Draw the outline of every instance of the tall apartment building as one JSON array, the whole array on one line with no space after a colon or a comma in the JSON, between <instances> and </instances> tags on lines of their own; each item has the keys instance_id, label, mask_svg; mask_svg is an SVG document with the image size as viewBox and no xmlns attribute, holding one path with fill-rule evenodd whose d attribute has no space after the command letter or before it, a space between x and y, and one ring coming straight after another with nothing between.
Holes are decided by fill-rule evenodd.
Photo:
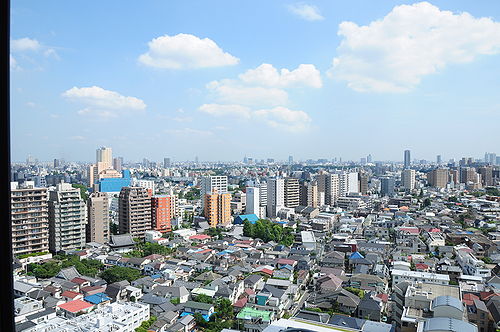
<instances>
[{"instance_id":1,"label":"tall apartment building","mask_svg":"<svg viewBox=\"0 0 500 332\"><path fill-rule=\"evenodd\" d=\"M73 188L71 184L67 183L59 183L54 190L49 191L49 199L48 203L49 211L49 247L50 251L55 253L81 249L85 246L86 240L86 217L85 204L81 197L80 188Z\"/></svg>"},{"instance_id":2,"label":"tall apartment building","mask_svg":"<svg viewBox=\"0 0 500 332\"><path fill-rule=\"evenodd\" d=\"M259 201L260 207L266 207L267 205L267 183L265 182L258 184L259 190Z\"/></svg>"},{"instance_id":3,"label":"tall apartment building","mask_svg":"<svg viewBox=\"0 0 500 332\"><path fill-rule=\"evenodd\" d=\"M494 185L493 174L493 167L491 166L486 166L478 168L478 173L481 175L482 183L485 186L490 186Z\"/></svg>"},{"instance_id":4,"label":"tall apartment building","mask_svg":"<svg viewBox=\"0 0 500 332\"><path fill-rule=\"evenodd\" d=\"M300 195L300 199L299 202L301 206L306 206L315 208L319 206L318 187L317 182L313 181L315 182L307 182L300 185L300 189L299 191Z\"/></svg>"},{"instance_id":5,"label":"tall apartment building","mask_svg":"<svg viewBox=\"0 0 500 332\"><path fill-rule=\"evenodd\" d=\"M260 219L260 188L258 187L247 187L246 190L246 202L245 213L248 214L254 214L258 216Z\"/></svg>"},{"instance_id":6,"label":"tall apartment building","mask_svg":"<svg viewBox=\"0 0 500 332\"><path fill-rule=\"evenodd\" d=\"M16 182L11 182L11 219L12 241L12 248L14 256L39 252L45 252L49 250L49 228L48 213L47 188L38 188L34 187L34 182L27 181L21 185Z\"/></svg>"},{"instance_id":7,"label":"tall apartment building","mask_svg":"<svg viewBox=\"0 0 500 332\"><path fill-rule=\"evenodd\" d=\"M411 164L411 161L410 150L405 150L404 153L404 169L409 168Z\"/></svg>"},{"instance_id":8,"label":"tall apartment building","mask_svg":"<svg viewBox=\"0 0 500 332\"><path fill-rule=\"evenodd\" d=\"M200 194L202 202L201 203L202 210L204 211L205 201L205 195L216 191L219 193L226 193L228 190L228 180L227 176L206 176L201 178L201 184L200 182L201 187Z\"/></svg>"},{"instance_id":9,"label":"tall apartment building","mask_svg":"<svg viewBox=\"0 0 500 332\"><path fill-rule=\"evenodd\" d=\"M395 192L394 190L395 184L395 179L391 177L382 177L381 180L381 196L393 196Z\"/></svg>"},{"instance_id":10,"label":"tall apartment building","mask_svg":"<svg viewBox=\"0 0 500 332\"><path fill-rule=\"evenodd\" d=\"M267 181L267 216L272 218L276 217L279 210L285 206L284 192L285 190L285 183L283 178L269 178Z\"/></svg>"},{"instance_id":11,"label":"tall apartment building","mask_svg":"<svg viewBox=\"0 0 500 332\"><path fill-rule=\"evenodd\" d=\"M219 193L216 188L213 192L205 194L205 200L204 215L207 221L211 227L215 227L219 224L225 225L231 221L231 194L226 192L227 193Z\"/></svg>"},{"instance_id":12,"label":"tall apartment building","mask_svg":"<svg viewBox=\"0 0 500 332\"><path fill-rule=\"evenodd\" d=\"M331 206L335 205L340 193L340 183L338 174L331 174L327 173L325 174L321 174L317 176L318 190L318 196L321 196L320 192L324 192L324 203Z\"/></svg>"},{"instance_id":13,"label":"tall apartment building","mask_svg":"<svg viewBox=\"0 0 500 332\"><path fill-rule=\"evenodd\" d=\"M113 169L121 173L123 169L123 161L121 157L116 157L118 158L113 158Z\"/></svg>"},{"instance_id":14,"label":"tall apartment building","mask_svg":"<svg viewBox=\"0 0 500 332\"><path fill-rule=\"evenodd\" d=\"M358 172L359 179L360 193L363 194L367 194L368 190L368 181L369 179L368 174L360 172L359 174Z\"/></svg>"},{"instance_id":15,"label":"tall apartment building","mask_svg":"<svg viewBox=\"0 0 500 332\"><path fill-rule=\"evenodd\" d=\"M164 158L164 160L163 167L166 168L170 168L171 166L171 162L170 158Z\"/></svg>"},{"instance_id":16,"label":"tall apartment building","mask_svg":"<svg viewBox=\"0 0 500 332\"><path fill-rule=\"evenodd\" d=\"M95 242L103 244L109 241L110 233L109 203L107 194L102 192L94 192L89 197L87 203L87 213L88 219L86 227L86 242Z\"/></svg>"},{"instance_id":17,"label":"tall apartment building","mask_svg":"<svg viewBox=\"0 0 500 332\"><path fill-rule=\"evenodd\" d=\"M449 170L446 168L437 168L427 173L427 180L431 186L439 188L445 188L449 181Z\"/></svg>"},{"instance_id":18,"label":"tall apartment building","mask_svg":"<svg viewBox=\"0 0 500 332\"><path fill-rule=\"evenodd\" d=\"M164 233L172 231L171 222L171 217L172 197L168 195L156 195L151 198L151 212L152 228L157 231Z\"/></svg>"},{"instance_id":19,"label":"tall apartment building","mask_svg":"<svg viewBox=\"0 0 500 332\"><path fill-rule=\"evenodd\" d=\"M404 169L401 175L402 185L405 190L409 190L410 191L414 189L415 187L415 170L409 169Z\"/></svg>"},{"instance_id":20,"label":"tall apartment building","mask_svg":"<svg viewBox=\"0 0 500 332\"><path fill-rule=\"evenodd\" d=\"M112 154L112 149L108 147L101 147L96 150L96 163L102 162L105 166L107 168L112 168L113 163Z\"/></svg>"},{"instance_id":21,"label":"tall apartment building","mask_svg":"<svg viewBox=\"0 0 500 332\"><path fill-rule=\"evenodd\" d=\"M123 187L120 192L118 203L118 212L119 230L120 234L130 234L134 237L142 239L144 238L144 233L152 228L151 217L151 197L147 189L142 187Z\"/></svg>"},{"instance_id":22,"label":"tall apartment building","mask_svg":"<svg viewBox=\"0 0 500 332\"><path fill-rule=\"evenodd\" d=\"M121 177L121 173L113 169L112 149L108 147L101 147L96 150L96 163L89 166L89 186L94 187L98 182L102 178L106 178Z\"/></svg>"},{"instance_id":23,"label":"tall apartment building","mask_svg":"<svg viewBox=\"0 0 500 332\"><path fill-rule=\"evenodd\" d=\"M466 183L464 184L473 183L478 183L478 175L474 167L461 167L460 170L460 183Z\"/></svg>"},{"instance_id":24,"label":"tall apartment building","mask_svg":"<svg viewBox=\"0 0 500 332\"><path fill-rule=\"evenodd\" d=\"M289 208L293 208L299 206L299 179L297 178L285 178L284 181L284 205Z\"/></svg>"}]
</instances>

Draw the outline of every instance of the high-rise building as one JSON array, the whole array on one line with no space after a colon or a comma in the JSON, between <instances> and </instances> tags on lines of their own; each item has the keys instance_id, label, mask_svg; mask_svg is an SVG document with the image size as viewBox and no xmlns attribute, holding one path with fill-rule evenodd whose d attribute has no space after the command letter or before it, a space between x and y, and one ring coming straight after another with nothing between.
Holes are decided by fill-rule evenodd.
<instances>
[{"instance_id":1,"label":"high-rise building","mask_svg":"<svg viewBox=\"0 0 500 332\"><path fill-rule=\"evenodd\" d=\"M359 193L359 189L358 174L357 172L349 172L347 176L348 183L347 184L347 194L352 193Z\"/></svg>"},{"instance_id":2,"label":"high-rise building","mask_svg":"<svg viewBox=\"0 0 500 332\"><path fill-rule=\"evenodd\" d=\"M372 163L372 156L373 155L369 154L366 159L367 163Z\"/></svg>"},{"instance_id":3,"label":"high-rise building","mask_svg":"<svg viewBox=\"0 0 500 332\"><path fill-rule=\"evenodd\" d=\"M130 234L134 237L142 239L144 238L144 233L152 228L151 217L151 196L146 188L140 187L123 187L119 193L118 208L119 230L120 234Z\"/></svg>"},{"instance_id":4,"label":"high-rise building","mask_svg":"<svg viewBox=\"0 0 500 332\"><path fill-rule=\"evenodd\" d=\"M441 165L442 163L442 159L441 155L437 155L436 160L437 165Z\"/></svg>"},{"instance_id":5,"label":"high-rise building","mask_svg":"<svg viewBox=\"0 0 500 332\"><path fill-rule=\"evenodd\" d=\"M254 214L261 218L260 213L260 192L259 187L247 187L246 190L246 202L245 213L248 214Z\"/></svg>"},{"instance_id":6,"label":"high-rise building","mask_svg":"<svg viewBox=\"0 0 500 332\"><path fill-rule=\"evenodd\" d=\"M96 150L96 163L100 162L104 163L104 168L112 168L113 163L112 154L112 149L108 147L101 147Z\"/></svg>"},{"instance_id":7,"label":"high-rise building","mask_svg":"<svg viewBox=\"0 0 500 332\"><path fill-rule=\"evenodd\" d=\"M493 167L491 166L486 166L478 168L478 172L481 176L482 182L484 186L490 186L494 185L493 174Z\"/></svg>"},{"instance_id":8,"label":"high-rise building","mask_svg":"<svg viewBox=\"0 0 500 332\"><path fill-rule=\"evenodd\" d=\"M395 192L394 190L395 184L395 179L391 177L382 177L381 180L381 196L393 196Z\"/></svg>"},{"instance_id":9,"label":"high-rise building","mask_svg":"<svg viewBox=\"0 0 500 332\"><path fill-rule=\"evenodd\" d=\"M11 213L12 247L13 255L27 254L48 251L49 247L49 226L48 213L47 188L36 188L32 181L27 181L20 185L16 182L11 182Z\"/></svg>"},{"instance_id":10,"label":"high-rise building","mask_svg":"<svg viewBox=\"0 0 500 332\"><path fill-rule=\"evenodd\" d=\"M431 186L439 188L445 188L449 181L449 169L445 168L437 168L427 173L427 180Z\"/></svg>"},{"instance_id":11,"label":"high-rise building","mask_svg":"<svg viewBox=\"0 0 500 332\"><path fill-rule=\"evenodd\" d=\"M118 158L113 158L113 169L121 173L123 168L122 159L121 157L116 157Z\"/></svg>"},{"instance_id":12,"label":"high-rise building","mask_svg":"<svg viewBox=\"0 0 500 332\"><path fill-rule=\"evenodd\" d=\"M170 232L172 230L171 225L171 215L172 197L169 195L156 195L151 198L151 209L152 227L153 229L162 233Z\"/></svg>"},{"instance_id":13,"label":"high-rise building","mask_svg":"<svg viewBox=\"0 0 500 332\"><path fill-rule=\"evenodd\" d=\"M369 178L367 173L360 172L359 175L359 179L360 193L363 194L367 194L368 190L368 182Z\"/></svg>"},{"instance_id":14,"label":"high-rise building","mask_svg":"<svg viewBox=\"0 0 500 332\"><path fill-rule=\"evenodd\" d=\"M307 182L300 185L300 202L299 200L300 205L305 206L311 207L315 208L319 206L318 187L317 183L318 182L315 181L311 182Z\"/></svg>"},{"instance_id":15,"label":"high-rise building","mask_svg":"<svg viewBox=\"0 0 500 332\"><path fill-rule=\"evenodd\" d=\"M202 210L204 211L205 194L210 193L216 191L219 193L226 193L228 190L228 180L227 176L206 176L201 178L201 184L200 182L201 187L200 192L202 202L201 203Z\"/></svg>"},{"instance_id":16,"label":"high-rise building","mask_svg":"<svg viewBox=\"0 0 500 332\"><path fill-rule=\"evenodd\" d=\"M109 208L108 197L106 193L98 192L94 192L89 197L87 203L87 211L88 221L86 227L86 242L95 242L103 244L109 241L110 231Z\"/></svg>"},{"instance_id":17,"label":"high-rise building","mask_svg":"<svg viewBox=\"0 0 500 332\"><path fill-rule=\"evenodd\" d=\"M321 192L324 193L324 203L331 206L335 205L340 193L339 174L333 174L326 173L320 174L316 178L318 186L318 196L321 196Z\"/></svg>"},{"instance_id":18,"label":"high-rise building","mask_svg":"<svg viewBox=\"0 0 500 332\"><path fill-rule=\"evenodd\" d=\"M290 165L293 164L293 156L290 155L288 158L288 162Z\"/></svg>"},{"instance_id":19,"label":"high-rise building","mask_svg":"<svg viewBox=\"0 0 500 332\"><path fill-rule=\"evenodd\" d=\"M164 160L163 167L166 168L170 168L171 166L171 162L170 158L164 158Z\"/></svg>"},{"instance_id":20,"label":"high-rise building","mask_svg":"<svg viewBox=\"0 0 500 332\"><path fill-rule=\"evenodd\" d=\"M405 169L410 167L411 163L411 161L410 150L405 150L404 153L404 167Z\"/></svg>"},{"instance_id":21,"label":"high-rise building","mask_svg":"<svg viewBox=\"0 0 500 332\"><path fill-rule=\"evenodd\" d=\"M53 163L53 167L56 168L60 167L60 160L58 159L54 159Z\"/></svg>"},{"instance_id":22,"label":"high-rise building","mask_svg":"<svg viewBox=\"0 0 500 332\"><path fill-rule=\"evenodd\" d=\"M291 178L289 177L284 179L284 204L286 207L293 208L299 206L299 179L297 178Z\"/></svg>"},{"instance_id":23,"label":"high-rise building","mask_svg":"<svg viewBox=\"0 0 500 332\"><path fill-rule=\"evenodd\" d=\"M214 191L210 193L205 193L205 200L204 215L207 221L211 227L215 227L219 224L224 225L231 221L231 194L226 192L227 193L218 193L217 189L214 189Z\"/></svg>"},{"instance_id":24,"label":"high-rise building","mask_svg":"<svg viewBox=\"0 0 500 332\"><path fill-rule=\"evenodd\" d=\"M49 247L50 251L55 253L81 249L85 246L86 240L86 217L85 204L81 197L80 188L73 188L71 184L67 183L59 183L54 190L49 191L49 199L48 203L49 209Z\"/></svg>"},{"instance_id":25,"label":"high-rise building","mask_svg":"<svg viewBox=\"0 0 500 332\"><path fill-rule=\"evenodd\" d=\"M404 169L401 175L402 185L404 189L410 191L414 189L415 187L415 170L411 169Z\"/></svg>"},{"instance_id":26,"label":"high-rise building","mask_svg":"<svg viewBox=\"0 0 500 332\"><path fill-rule=\"evenodd\" d=\"M285 203L284 198L284 179L280 178L268 178L267 183L267 216L273 218L277 217L277 212L282 208L283 208Z\"/></svg>"},{"instance_id":27,"label":"high-rise building","mask_svg":"<svg viewBox=\"0 0 500 332\"><path fill-rule=\"evenodd\" d=\"M460 170L460 183L466 183L464 184L473 183L478 183L478 175L474 167L461 167Z\"/></svg>"}]
</instances>

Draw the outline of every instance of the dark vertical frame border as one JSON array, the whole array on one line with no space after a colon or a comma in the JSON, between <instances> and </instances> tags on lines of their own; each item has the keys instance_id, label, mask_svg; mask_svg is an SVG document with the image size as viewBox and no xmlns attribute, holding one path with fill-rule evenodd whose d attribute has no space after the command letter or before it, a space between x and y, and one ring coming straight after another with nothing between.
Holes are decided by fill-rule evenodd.
<instances>
[{"instance_id":1,"label":"dark vertical frame border","mask_svg":"<svg viewBox=\"0 0 500 332\"><path fill-rule=\"evenodd\" d=\"M0 303L0 331L15 331L13 303L13 282L11 228L10 205L10 100L10 0L2 0L0 3L0 27L3 53L1 75L3 83L1 88L0 127L0 151L1 155L0 170L0 211L1 215L0 226L0 285L2 292Z\"/></svg>"}]
</instances>

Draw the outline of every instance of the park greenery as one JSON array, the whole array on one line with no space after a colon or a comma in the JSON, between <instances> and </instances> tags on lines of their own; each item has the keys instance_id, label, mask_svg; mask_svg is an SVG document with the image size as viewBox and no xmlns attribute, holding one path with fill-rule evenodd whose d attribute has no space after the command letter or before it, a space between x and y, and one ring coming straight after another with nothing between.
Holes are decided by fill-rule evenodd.
<instances>
[{"instance_id":1,"label":"park greenery","mask_svg":"<svg viewBox=\"0 0 500 332\"><path fill-rule=\"evenodd\" d=\"M169 248L165 246L156 243L152 243L136 242L135 249L123 255L125 257L145 257L154 254L164 255L168 255L172 253L175 249Z\"/></svg>"},{"instance_id":2,"label":"park greenery","mask_svg":"<svg viewBox=\"0 0 500 332\"><path fill-rule=\"evenodd\" d=\"M195 313L194 316L197 326L198 327L207 332L219 332L224 329L231 329L236 327L237 322L233 320L234 315L233 308L232 304L230 300L226 298L218 298L215 302L215 313L211 316L209 321L207 322L200 313ZM213 299L211 298L213 303Z\"/></svg>"},{"instance_id":3,"label":"park greenery","mask_svg":"<svg viewBox=\"0 0 500 332\"><path fill-rule=\"evenodd\" d=\"M108 268L99 275L103 279L109 284L120 281L125 280L131 282L141 277L141 272L138 270L133 268L117 266L112 267Z\"/></svg>"},{"instance_id":4,"label":"park greenery","mask_svg":"<svg viewBox=\"0 0 500 332\"><path fill-rule=\"evenodd\" d=\"M283 228L280 224L274 223L268 220L260 219L253 223L249 222L251 221L245 220L244 225L243 232L244 236L255 238L259 238L265 242L274 241L280 244L287 246L291 246L294 242L294 236L293 229L288 227Z\"/></svg>"}]
</instances>

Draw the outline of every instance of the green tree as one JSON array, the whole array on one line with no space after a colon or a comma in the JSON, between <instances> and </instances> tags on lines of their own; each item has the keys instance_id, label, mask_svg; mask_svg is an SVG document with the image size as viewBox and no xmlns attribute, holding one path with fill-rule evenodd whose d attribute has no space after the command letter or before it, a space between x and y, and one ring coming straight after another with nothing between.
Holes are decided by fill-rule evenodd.
<instances>
[{"instance_id":1,"label":"green tree","mask_svg":"<svg viewBox=\"0 0 500 332\"><path fill-rule=\"evenodd\" d=\"M203 294L200 294L196 296L196 301L199 302L213 304L214 300L213 298L207 295Z\"/></svg>"},{"instance_id":2,"label":"green tree","mask_svg":"<svg viewBox=\"0 0 500 332\"><path fill-rule=\"evenodd\" d=\"M112 222L109 223L110 233L113 235L118 235L119 232L118 225Z\"/></svg>"},{"instance_id":3,"label":"green tree","mask_svg":"<svg viewBox=\"0 0 500 332\"><path fill-rule=\"evenodd\" d=\"M100 277L105 280L108 284L113 283L118 281L127 280L131 282L141 277L141 273L139 270L126 267L114 266L107 269L100 274Z\"/></svg>"},{"instance_id":4,"label":"green tree","mask_svg":"<svg viewBox=\"0 0 500 332\"><path fill-rule=\"evenodd\" d=\"M61 267L58 262L54 262L50 261L52 262L47 262L42 264L38 264L32 263L28 265L28 272L38 278L42 278L43 279L55 277L59 272L61 269Z\"/></svg>"},{"instance_id":5,"label":"green tree","mask_svg":"<svg viewBox=\"0 0 500 332\"><path fill-rule=\"evenodd\" d=\"M80 190L81 198L86 202L88 198L88 189L85 185L81 184L72 184L72 187L75 188L79 188Z\"/></svg>"},{"instance_id":6,"label":"green tree","mask_svg":"<svg viewBox=\"0 0 500 332\"><path fill-rule=\"evenodd\" d=\"M221 318L222 319L230 319L234 317L233 305L232 304L230 300L226 298L218 298L216 302L216 308L217 316Z\"/></svg>"}]
</instances>

